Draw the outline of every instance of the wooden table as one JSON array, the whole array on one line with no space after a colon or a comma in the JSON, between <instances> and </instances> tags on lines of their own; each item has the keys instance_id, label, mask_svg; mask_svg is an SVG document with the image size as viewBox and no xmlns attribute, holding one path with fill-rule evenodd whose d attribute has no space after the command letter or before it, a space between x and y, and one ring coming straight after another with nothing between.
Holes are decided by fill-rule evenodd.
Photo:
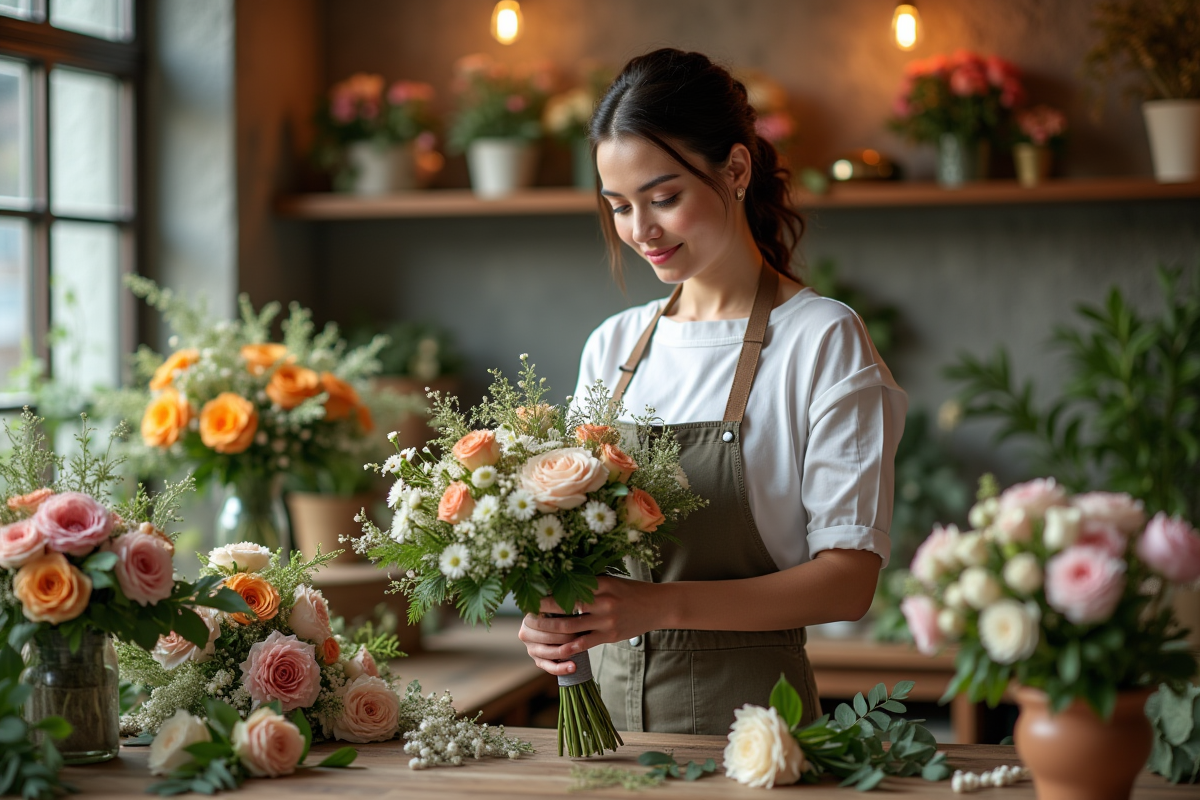
<instances>
[{"instance_id":1,"label":"wooden table","mask_svg":"<svg viewBox=\"0 0 1200 800\"><path fill-rule=\"evenodd\" d=\"M408 758L399 742L359 746L358 770L313 770L276 780L251 780L237 797L251 798L362 797L403 800L465 800L469 798L527 800L540 797L567 797L572 783L569 772L574 764L602 764L640 770L635 760L643 750L673 750L677 760L721 759L725 741L723 737L633 733L624 734L626 746L613 756L576 761L557 757L554 730L518 728L508 731L534 744L538 753L515 761L496 759L468 762L462 767L414 771L407 768ZM132 798L140 796L152 779L147 770L148 748L123 748L118 759L104 764L66 769L64 778L78 786L86 797ZM670 780L665 786L635 794L619 788L574 795L620 798L765 798L774 796L738 785L719 774L691 783ZM994 745L946 745L952 767L978 772L1003 764L1019 764L1014 748ZM955 797L948 781L933 783L911 778L886 780L879 797ZM1133 796L1137 800L1171 800L1196 796L1196 786L1172 786L1158 776L1144 772L1138 779ZM837 798L844 800L860 796L831 782L810 786L782 787L776 790L809 800ZM1004 800L1032 800L1035 796L1031 782L1025 781L1009 787L984 790L974 796ZM337 745L315 745L309 760L315 762Z\"/></svg>"}]
</instances>

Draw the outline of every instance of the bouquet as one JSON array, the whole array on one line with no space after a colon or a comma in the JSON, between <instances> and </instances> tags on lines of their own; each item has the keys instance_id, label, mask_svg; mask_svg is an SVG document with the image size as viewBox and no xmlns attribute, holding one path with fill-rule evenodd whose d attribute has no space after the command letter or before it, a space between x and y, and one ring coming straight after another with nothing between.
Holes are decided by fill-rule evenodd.
<instances>
[{"instance_id":1,"label":"bouquet","mask_svg":"<svg viewBox=\"0 0 1200 800\"><path fill-rule=\"evenodd\" d=\"M1200 578L1200 535L1185 520L1159 513L1147 523L1141 502L1126 494L1094 492L1070 496L1051 478L1015 485L999 495L993 481L985 475L978 502L969 513L973 531L936 527L916 553L911 567L920 589L901 605L919 650L931 654L946 642L958 642L957 673L947 689L945 700L965 690L973 702L985 699L994 707L1011 682L1044 690L1055 713L1082 697L1101 719L1110 718L1120 691L1167 683L1179 685L1197 670L1166 598L1169 584L1187 584Z\"/></svg>"},{"instance_id":2,"label":"bouquet","mask_svg":"<svg viewBox=\"0 0 1200 800\"><path fill-rule=\"evenodd\" d=\"M458 95L458 111L448 132L448 144L453 150L462 151L473 141L480 138L516 138L534 140L542 135L541 117L553 81L551 69L541 64L510 68L481 54L463 57L456 64L455 90Z\"/></svg>"},{"instance_id":3,"label":"bouquet","mask_svg":"<svg viewBox=\"0 0 1200 800\"><path fill-rule=\"evenodd\" d=\"M1066 118L1060 110L1044 105L1017 110L1015 119L1018 142L1027 142L1040 147L1061 145L1067 129Z\"/></svg>"},{"instance_id":4,"label":"bouquet","mask_svg":"<svg viewBox=\"0 0 1200 800\"><path fill-rule=\"evenodd\" d=\"M679 445L668 432L655 430L651 412L637 420L637 436L624 450L616 422L623 409L611 404L602 383L589 389L589 396L572 411L546 404L547 389L524 354L516 388L495 369L489 396L467 416L459 411L457 400L431 392L439 457L432 450L399 452L377 469L396 479L387 499L395 514L387 531L363 518L363 534L353 546L382 565L395 565L406 574L395 586L410 597L409 617L414 622L435 605L452 599L467 622L487 621L510 592L523 613L538 614L542 598L550 595L567 614L592 599L598 575L626 573L625 558L655 565L658 546L673 526L705 503L690 491L679 464ZM620 742L591 675L587 652L575 656L576 673L560 678L559 752L565 747L572 757L603 753Z\"/></svg>"},{"instance_id":5,"label":"bouquet","mask_svg":"<svg viewBox=\"0 0 1200 800\"><path fill-rule=\"evenodd\" d=\"M1025 94L1019 73L1012 64L995 56L983 57L964 50L949 57L941 55L912 62L907 66L904 79L893 105L893 117L889 122L890 128L915 142L936 143L943 134L954 134L969 142L994 138L1006 123L1012 109L1021 105Z\"/></svg>"}]
</instances>

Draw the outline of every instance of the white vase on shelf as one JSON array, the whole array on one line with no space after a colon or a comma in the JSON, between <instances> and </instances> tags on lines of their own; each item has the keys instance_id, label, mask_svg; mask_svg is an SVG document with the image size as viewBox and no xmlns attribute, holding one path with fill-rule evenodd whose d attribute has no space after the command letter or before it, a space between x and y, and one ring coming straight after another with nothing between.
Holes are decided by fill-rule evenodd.
<instances>
[{"instance_id":1,"label":"white vase on shelf","mask_svg":"<svg viewBox=\"0 0 1200 800\"><path fill-rule=\"evenodd\" d=\"M500 197L532 185L535 173L537 152L535 144L527 139L517 138L482 138L471 141L466 152L472 188L476 195L486 198Z\"/></svg>"},{"instance_id":2,"label":"white vase on shelf","mask_svg":"<svg viewBox=\"0 0 1200 800\"><path fill-rule=\"evenodd\" d=\"M360 195L378 195L398 191L410 191L417 188L417 178L414 143L410 142L382 145L369 141L360 141L347 145L346 156L351 175L349 184L350 192Z\"/></svg>"},{"instance_id":3,"label":"white vase on shelf","mask_svg":"<svg viewBox=\"0 0 1200 800\"><path fill-rule=\"evenodd\" d=\"M1143 103L1143 112L1146 124L1156 179L1161 183L1184 183L1200 180L1200 99L1156 100Z\"/></svg>"}]
</instances>

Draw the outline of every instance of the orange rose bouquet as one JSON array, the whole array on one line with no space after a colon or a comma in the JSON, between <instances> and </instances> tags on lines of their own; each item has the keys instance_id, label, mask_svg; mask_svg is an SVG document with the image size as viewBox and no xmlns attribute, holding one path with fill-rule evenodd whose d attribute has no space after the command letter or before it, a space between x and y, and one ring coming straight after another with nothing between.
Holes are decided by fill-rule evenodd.
<instances>
[{"instance_id":1,"label":"orange rose bouquet","mask_svg":"<svg viewBox=\"0 0 1200 800\"><path fill-rule=\"evenodd\" d=\"M398 452L381 465L369 465L394 481L388 501L395 514L386 530L363 518L363 535L354 541L355 549L383 565L398 567L405 575L396 585L410 597L409 618L415 622L434 605L453 599L467 622L486 622L508 594L525 613L539 613L542 597L551 596L569 613L580 602L592 602L598 575L627 574L626 559L656 565L659 546L671 528L705 503L691 491L679 464L679 447L674 437L655 428L652 411L637 421L636 431L624 439L616 421L623 409L612 405L603 384L592 388L587 398L567 410L543 402L548 391L524 355L516 388L496 370L489 396L467 416L459 411L457 400L431 392L438 457L433 450ZM618 742L584 653L576 657L576 673L560 679L559 743L575 758L614 749Z\"/></svg>"}]
</instances>

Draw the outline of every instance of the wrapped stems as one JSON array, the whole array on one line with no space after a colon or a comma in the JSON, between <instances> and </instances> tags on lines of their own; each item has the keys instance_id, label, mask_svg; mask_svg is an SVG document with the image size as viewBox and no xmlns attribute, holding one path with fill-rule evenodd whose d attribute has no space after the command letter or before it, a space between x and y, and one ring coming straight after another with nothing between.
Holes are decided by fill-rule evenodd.
<instances>
[{"instance_id":1,"label":"wrapped stems","mask_svg":"<svg viewBox=\"0 0 1200 800\"><path fill-rule=\"evenodd\" d=\"M573 656L570 660L576 664L575 673L559 677L560 697L560 708L558 724L558 742L559 756L566 754L573 758L601 755L607 750L616 750L623 742L614 727L597 685L592 678L589 654L585 652Z\"/></svg>"}]
</instances>

